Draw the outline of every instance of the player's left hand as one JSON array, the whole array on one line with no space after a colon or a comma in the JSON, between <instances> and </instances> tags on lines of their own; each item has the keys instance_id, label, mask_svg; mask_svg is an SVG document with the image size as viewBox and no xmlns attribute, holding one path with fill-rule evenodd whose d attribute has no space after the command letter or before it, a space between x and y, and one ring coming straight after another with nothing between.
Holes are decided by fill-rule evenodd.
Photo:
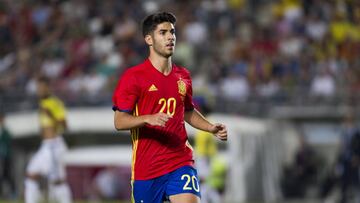
<instances>
[{"instance_id":1,"label":"player's left hand","mask_svg":"<svg viewBox=\"0 0 360 203\"><path fill-rule=\"evenodd\" d=\"M214 124L210 127L209 132L213 133L216 137L223 141L226 141L227 139L227 130L225 125L219 123L215 123L217 124Z\"/></svg>"}]
</instances>

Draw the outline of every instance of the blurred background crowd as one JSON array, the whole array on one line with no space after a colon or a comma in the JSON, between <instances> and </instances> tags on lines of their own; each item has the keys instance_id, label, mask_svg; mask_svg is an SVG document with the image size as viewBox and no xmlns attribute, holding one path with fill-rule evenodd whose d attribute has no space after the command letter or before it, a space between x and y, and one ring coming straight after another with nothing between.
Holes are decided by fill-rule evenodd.
<instances>
[{"instance_id":1,"label":"blurred background crowd","mask_svg":"<svg viewBox=\"0 0 360 203\"><path fill-rule=\"evenodd\" d=\"M56 95L62 99L68 107L112 107L111 97L117 81L123 71L145 59L148 51L140 31L140 22L147 14L162 10L170 11L177 16L176 32L177 40L174 62L190 70L193 79L194 99L198 107L208 107L218 113L233 114L264 118L274 118L269 113L276 106L291 106L290 110L299 109L296 113L303 113L304 107L312 107L305 117L299 118L288 112L284 119L296 124L298 148L288 165L282 166L279 182L283 197L303 197L315 192L307 186L316 184L316 194L325 199L340 180L340 200L346 203L346 190L354 182L359 190L360 138L358 123L359 115L351 111L359 109L357 104L360 100L360 0L184 0L152 0L0 0L0 112L11 113L37 109L36 78L41 75L49 77ZM101 183L113 178L106 172L102 178L93 178ZM265 145L270 149L282 147L280 142ZM285 135L282 140L291 135L279 128L274 132ZM331 107L318 117L318 110L325 106ZM28 143L17 140L19 151ZM2 146L0 150L4 156L11 150ZM2 141L10 142L8 130ZM99 138L88 136L87 139L97 142ZM350 107L345 111L340 111L343 106ZM91 143L84 139L77 143ZM227 147L220 146L222 151ZM1 131L5 129L1 123ZM111 167L107 172L113 172ZM95 187L94 191L101 191Z\"/></svg>"},{"instance_id":2,"label":"blurred background crowd","mask_svg":"<svg viewBox=\"0 0 360 203\"><path fill-rule=\"evenodd\" d=\"M268 101L272 104L289 104L302 105L322 101L335 105L342 102L355 103L359 100L360 82L360 2L355 0L255 0L251 1L239 0L226 0L177 1L165 0L154 1L128 0L121 1L79 0L2 0L0 4L0 103L9 111L33 108L30 98L36 93L34 80L40 73L50 77L56 92L69 106L110 104L112 91L119 76L125 69L142 61L147 55L147 50L140 32L140 22L147 13L159 10L167 10L172 12L179 18L176 26L177 44L174 60L191 71L194 82L195 92L200 101L204 99L221 111L231 111L218 103L237 101L238 106L246 102Z\"/></svg>"}]
</instances>

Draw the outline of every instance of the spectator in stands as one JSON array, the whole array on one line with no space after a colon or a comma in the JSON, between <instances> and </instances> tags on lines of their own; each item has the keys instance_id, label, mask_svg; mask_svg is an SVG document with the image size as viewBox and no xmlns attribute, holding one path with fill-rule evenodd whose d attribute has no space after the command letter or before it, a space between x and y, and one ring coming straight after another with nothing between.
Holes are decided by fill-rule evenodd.
<instances>
[{"instance_id":1,"label":"spectator in stands","mask_svg":"<svg viewBox=\"0 0 360 203\"><path fill-rule=\"evenodd\" d=\"M7 103L13 103L14 94L20 98L15 100L20 103L32 101L27 98L26 90L31 91L31 86L35 73L46 75L63 87L56 90L66 95L74 90L74 81L73 72L79 72L78 78L84 78L94 73L88 70L95 66L96 75L104 75L105 79L112 80L113 75L121 73L123 67L130 67L139 62L148 49L142 43L142 37L134 32L137 27L135 23L148 11L163 8L173 8L173 12L182 16L178 26L183 32L178 34L178 59L186 61L193 75L199 74L209 78L209 89L215 89L216 97L223 96L218 89L224 87L230 100L237 100L255 95L266 95L260 99L271 99L270 95L278 88L286 102L291 102L299 93L293 89L302 89L303 94L312 94L327 98L332 97L337 89L351 87L352 92L347 95L357 100L353 93L359 86L355 78L348 80L346 74L360 63L360 26L359 4L355 0L343 1L306 1L292 0L270 1L265 5L255 1L215 1L205 0L189 3L165 0L159 2L129 1L107 1L93 0L93 4L87 4L81 1L56 1L52 2L29 0L29 2L3 1L0 5L0 87ZM329 57L333 65L341 67L342 71L331 71L336 77L315 76L312 86L302 85L308 82L299 73L305 69L312 78L317 71L317 64ZM70 94L65 102L72 104L100 104L100 102L83 99L97 94L97 87L79 94ZM224 73L234 66L241 70L243 79L234 79ZM241 50L242 54L233 57L230 50ZM104 90L104 95L111 95L112 86ZM296 65L304 62L304 58L308 59L305 66ZM18 105L16 109L34 105ZM238 84L240 97L234 89ZM346 97L339 97L342 101L346 101ZM252 13L259 14L253 17Z\"/></svg>"},{"instance_id":2,"label":"spectator in stands","mask_svg":"<svg viewBox=\"0 0 360 203\"><path fill-rule=\"evenodd\" d=\"M246 77L234 71L232 71L227 77L223 78L223 80L221 84L221 90L224 95L223 96L227 99L238 101L246 101L248 98L250 93L250 89L249 84Z\"/></svg>"},{"instance_id":3,"label":"spectator in stands","mask_svg":"<svg viewBox=\"0 0 360 203\"><path fill-rule=\"evenodd\" d=\"M316 13L312 12L308 17L308 18L305 25L306 33L309 37L311 39L317 41L321 41L326 33L328 28L327 24L323 20L322 21L319 13Z\"/></svg>"},{"instance_id":4,"label":"spectator in stands","mask_svg":"<svg viewBox=\"0 0 360 203\"><path fill-rule=\"evenodd\" d=\"M311 94L316 100L325 101L330 99L334 97L336 89L336 84L334 79L327 68L323 68L319 71L321 72L315 76L312 81L310 90Z\"/></svg>"},{"instance_id":5,"label":"spectator in stands","mask_svg":"<svg viewBox=\"0 0 360 203\"><path fill-rule=\"evenodd\" d=\"M5 125L4 120L5 122L5 116L1 111L0 114L0 198L8 198L13 196L15 191L15 186L13 181L12 166L12 155L11 151L12 141L12 136Z\"/></svg>"}]
</instances>

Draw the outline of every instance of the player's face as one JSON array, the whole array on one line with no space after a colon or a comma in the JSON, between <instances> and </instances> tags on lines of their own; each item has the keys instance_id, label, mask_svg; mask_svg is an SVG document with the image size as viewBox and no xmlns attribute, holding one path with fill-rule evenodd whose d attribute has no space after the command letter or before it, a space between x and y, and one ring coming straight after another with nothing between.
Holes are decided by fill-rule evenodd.
<instances>
[{"instance_id":1,"label":"player's face","mask_svg":"<svg viewBox=\"0 0 360 203\"><path fill-rule=\"evenodd\" d=\"M38 97L43 98L49 95L49 89L48 84L47 84L43 82L37 82L37 93Z\"/></svg>"},{"instance_id":2,"label":"player's face","mask_svg":"<svg viewBox=\"0 0 360 203\"><path fill-rule=\"evenodd\" d=\"M169 22L163 22L165 23L158 24L151 37L152 37L152 46L154 51L158 54L162 56L167 58L173 55L175 48L176 38L175 33L175 29L173 24Z\"/></svg>"}]
</instances>

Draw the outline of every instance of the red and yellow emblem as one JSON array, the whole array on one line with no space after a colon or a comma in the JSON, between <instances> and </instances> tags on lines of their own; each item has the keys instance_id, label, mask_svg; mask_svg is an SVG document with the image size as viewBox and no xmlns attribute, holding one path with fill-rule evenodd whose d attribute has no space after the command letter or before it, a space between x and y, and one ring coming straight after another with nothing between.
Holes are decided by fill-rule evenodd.
<instances>
[{"instance_id":1,"label":"red and yellow emblem","mask_svg":"<svg viewBox=\"0 0 360 203\"><path fill-rule=\"evenodd\" d=\"M185 82L181 79L177 81L178 85L178 89L179 93L183 96L186 96L186 86Z\"/></svg>"}]
</instances>

